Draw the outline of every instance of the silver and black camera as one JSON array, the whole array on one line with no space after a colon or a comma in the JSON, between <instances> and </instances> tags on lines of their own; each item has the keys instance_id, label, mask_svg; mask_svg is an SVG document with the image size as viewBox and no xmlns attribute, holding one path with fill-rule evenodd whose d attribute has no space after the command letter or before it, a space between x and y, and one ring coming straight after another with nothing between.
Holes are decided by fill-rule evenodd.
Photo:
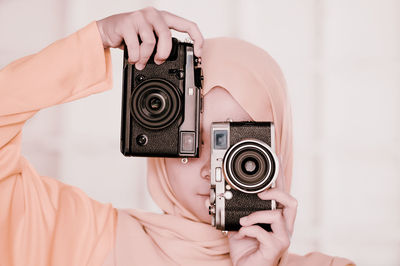
<instances>
[{"instance_id":1,"label":"silver and black camera","mask_svg":"<svg viewBox=\"0 0 400 266\"><path fill-rule=\"evenodd\" d=\"M240 229L239 219L253 212L261 210L271 210L276 208L276 204L275 200L262 200L255 194L275 186L275 181L278 175L279 167L279 162L275 153L274 126L273 122L245 122L220 122L212 123L211 132L211 178L210 201L209 212L212 217L212 225L223 231L236 231ZM271 231L270 224L259 224L266 230Z\"/></svg>"},{"instance_id":2,"label":"silver and black camera","mask_svg":"<svg viewBox=\"0 0 400 266\"><path fill-rule=\"evenodd\" d=\"M171 157L199 157L200 114L202 103L202 82L203 78L200 59L195 56L193 50L193 44L188 42L181 42L172 37L172 47L171 54L165 62L158 66L154 61L155 49L143 70L138 70L128 62L128 53L126 47L124 52L123 73L123 83L121 129L121 152L126 156Z\"/></svg>"}]
</instances>

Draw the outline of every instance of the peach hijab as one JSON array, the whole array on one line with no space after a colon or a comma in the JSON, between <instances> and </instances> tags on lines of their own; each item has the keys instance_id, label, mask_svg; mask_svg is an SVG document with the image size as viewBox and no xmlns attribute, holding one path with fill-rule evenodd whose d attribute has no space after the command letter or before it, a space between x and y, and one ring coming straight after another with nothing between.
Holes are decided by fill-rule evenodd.
<instances>
[{"instance_id":1,"label":"peach hijab","mask_svg":"<svg viewBox=\"0 0 400 266\"><path fill-rule=\"evenodd\" d=\"M229 249L227 237L209 225L201 222L176 199L169 183L164 158L149 158L148 163L148 186L151 196L165 214L158 214L126 209L118 211L118 220L115 252L119 254L113 254L115 264L142 265L233 265L229 256ZM276 132L276 153L281 159L282 168L285 176L280 185L289 193L292 175L292 127L290 106L287 93L285 80L279 67L272 57L262 49L242 40L231 38L215 38L206 40L203 49L202 64L204 75L204 95L217 85L226 88L237 101L249 114L255 121L274 121ZM320 254L311 261L299 256L293 258L292 262L296 265L329 265L333 258ZM289 263L290 257L286 253L280 265Z\"/></svg>"}]
</instances>

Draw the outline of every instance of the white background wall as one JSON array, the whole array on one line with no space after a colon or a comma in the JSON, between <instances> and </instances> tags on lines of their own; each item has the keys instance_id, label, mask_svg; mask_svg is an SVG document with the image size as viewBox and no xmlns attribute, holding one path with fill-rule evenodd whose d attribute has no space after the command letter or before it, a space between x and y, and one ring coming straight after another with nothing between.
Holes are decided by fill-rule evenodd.
<instances>
[{"instance_id":1,"label":"white background wall","mask_svg":"<svg viewBox=\"0 0 400 266\"><path fill-rule=\"evenodd\" d=\"M290 251L301 254L316 250L329 254L351 258L359 265L400 265L400 145L399 141L400 115L400 0L328 0L274 1L238 0L168 1L42 0L0 0L0 68L20 57L37 51L54 41L71 33L91 22L116 13L131 11L152 5L197 22L205 38L221 36L239 37L260 46L270 53L280 64L287 79L293 108L295 157L292 193L299 201L297 221ZM157 211L146 191L144 159L125 158L119 151L122 51L113 50L114 90L73 102L43 110L27 123L24 130L23 152L33 163L41 173L82 188L88 195L102 202L111 202L117 208L142 208Z\"/></svg>"}]
</instances>

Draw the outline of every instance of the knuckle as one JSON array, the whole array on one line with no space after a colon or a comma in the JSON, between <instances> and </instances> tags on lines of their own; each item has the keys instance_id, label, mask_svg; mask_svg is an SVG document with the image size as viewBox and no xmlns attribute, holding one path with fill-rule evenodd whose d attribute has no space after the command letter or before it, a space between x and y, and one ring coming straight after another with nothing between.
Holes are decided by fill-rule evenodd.
<instances>
[{"instance_id":1,"label":"knuckle","mask_svg":"<svg viewBox=\"0 0 400 266\"><path fill-rule=\"evenodd\" d=\"M148 18L149 21L153 21L157 19L160 15L158 10L153 7L148 7L143 10L144 11L144 15Z\"/></svg>"},{"instance_id":2,"label":"knuckle","mask_svg":"<svg viewBox=\"0 0 400 266\"><path fill-rule=\"evenodd\" d=\"M298 202L297 199L293 198L293 202L292 203L295 208L299 207L298 206Z\"/></svg>"},{"instance_id":3,"label":"knuckle","mask_svg":"<svg viewBox=\"0 0 400 266\"><path fill-rule=\"evenodd\" d=\"M131 13L131 17L136 20L144 20L144 15L142 11L143 10L139 10Z\"/></svg>"},{"instance_id":4,"label":"knuckle","mask_svg":"<svg viewBox=\"0 0 400 266\"><path fill-rule=\"evenodd\" d=\"M285 238L282 242L282 246L284 250L285 249L289 248L291 241L289 238Z\"/></svg>"},{"instance_id":5,"label":"knuckle","mask_svg":"<svg viewBox=\"0 0 400 266\"><path fill-rule=\"evenodd\" d=\"M147 33L143 36L141 36L142 38L142 44L140 45L147 47L146 49L150 47L154 47L155 43L156 45L156 40L153 33Z\"/></svg>"},{"instance_id":6,"label":"knuckle","mask_svg":"<svg viewBox=\"0 0 400 266\"><path fill-rule=\"evenodd\" d=\"M154 13L158 12L158 10L152 6L149 6L143 9L145 12Z\"/></svg>"},{"instance_id":7,"label":"knuckle","mask_svg":"<svg viewBox=\"0 0 400 266\"><path fill-rule=\"evenodd\" d=\"M194 31L198 30L198 25L194 22L190 22L189 25L189 30Z\"/></svg>"},{"instance_id":8,"label":"knuckle","mask_svg":"<svg viewBox=\"0 0 400 266\"><path fill-rule=\"evenodd\" d=\"M145 40L144 43L145 45L149 46L154 47L154 46L156 43L156 39L153 37L150 38Z\"/></svg>"}]
</instances>

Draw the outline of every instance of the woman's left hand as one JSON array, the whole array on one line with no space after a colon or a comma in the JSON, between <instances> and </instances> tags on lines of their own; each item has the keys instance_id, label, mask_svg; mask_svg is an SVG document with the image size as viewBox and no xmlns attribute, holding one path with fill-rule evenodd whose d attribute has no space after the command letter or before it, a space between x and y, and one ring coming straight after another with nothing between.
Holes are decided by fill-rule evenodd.
<instances>
[{"instance_id":1,"label":"woman's left hand","mask_svg":"<svg viewBox=\"0 0 400 266\"><path fill-rule=\"evenodd\" d=\"M278 188L272 188L258 194L259 197L264 200L276 200L278 206L283 207L282 209L258 211L240 219L241 229L237 232L229 232L228 237L229 237L230 253L232 261L234 266L273 265L277 265L281 257L288 248L293 231L297 208L297 200L287 193ZM273 232L269 232L257 225L257 223L266 224L270 224Z\"/></svg>"}]
</instances>

